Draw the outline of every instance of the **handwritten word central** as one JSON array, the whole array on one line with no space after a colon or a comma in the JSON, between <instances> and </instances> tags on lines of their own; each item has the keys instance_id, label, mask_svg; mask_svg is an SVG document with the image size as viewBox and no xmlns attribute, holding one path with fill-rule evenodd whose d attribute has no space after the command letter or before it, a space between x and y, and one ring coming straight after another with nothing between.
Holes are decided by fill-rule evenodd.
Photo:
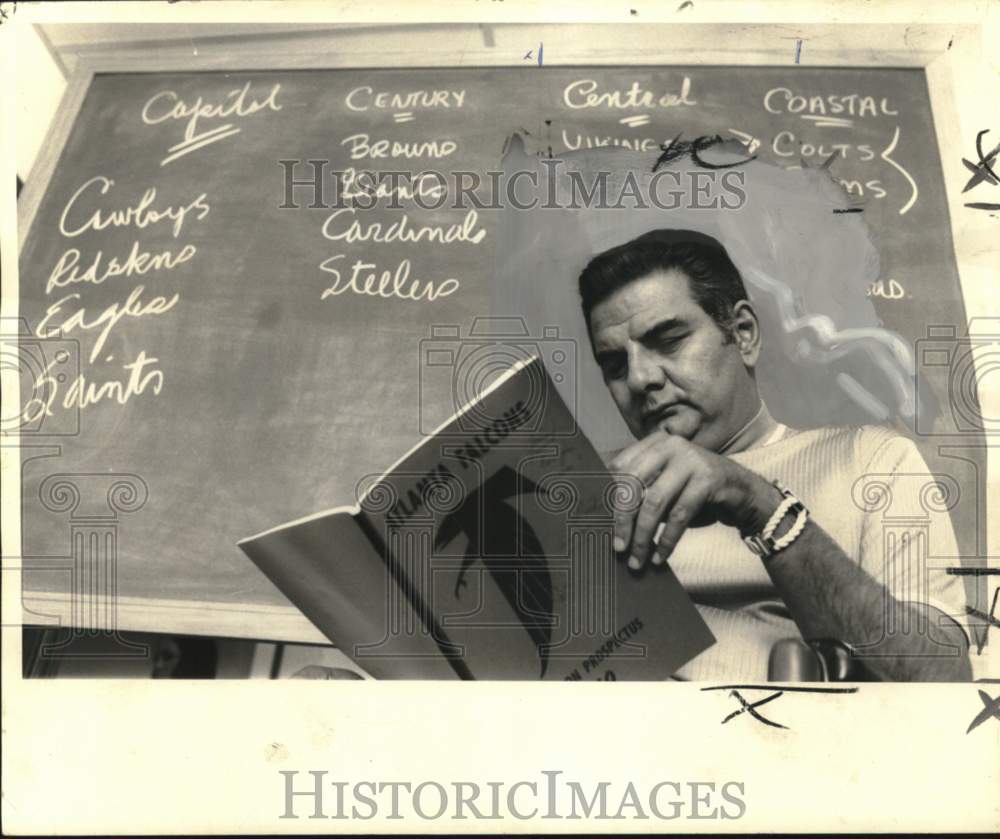
<instances>
[{"instance_id":1,"label":"handwritten word central","mask_svg":"<svg viewBox=\"0 0 1000 839\"><path fill-rule=\"evenodd\" d=\"M685 75L680 94L665 94L659 95L641 88L638 82L633 82L630 88L625 91L616 90L597 93L598 82L590 79L579 80L571 83L564 90L563 98L566 105L571 108L578 109L603 106L620 109L688 106L698 104L689 97L691 86L691 79Z\"/></svg>"},{"instance_id":2,"label":"handwritten word central","mask_svg":"<svg viewBox=\"0 0 1000 839\"><path fill-rule=\"evenodd\" d=\"M404 93L375 92L371 86L361 86L350 91L345 98L346 106L353 111L366 111L372 108L380 109L407 110L415 108L463 108L466 93L464 89L455 91L451 90L415 91Z\"/></svg>"},{"instance_id":3,"label":"handwritten word central","mask_svg":"<svg viewBox=\"0 0 1000 839\"><path fill-rule=\"evenodd\" d=\"M210 210L205 192L184 206L169 206L158 209L150 209L156 198L156 187L149 187L137 203L124 208L107 210L102 214L101 208L94 209L84 221L74 223L70 218L78 200L86 192L96 185L101 195L106 195L114 185L114 181L104 176L96 176L83 183L67 202L60 217L59 228L63 236L70 238L80 235L88 230L100 231L108 227L134 226L144 228L166 219L173 222L172 235L176 238L180 233L188 213L197 212L196 220L203 220ZM86 215L87 210L83 210L81 214Z\"/></svg>"},{"instance_id":4,"label":"handwritten word central","mask_svg":"<svg viewBox=\"0 0 1000 839\"><path fill-rule=\"evenodd\" d=\"M335 232L332 224L343 212L354 216L355 208L344 208L335 211L328 216L322 227L322 233L325 238L336 241L345 241L349 243L371 241L380 243L429 241L444 244L459 242L469 242L477 244L482 241L486 234L485 229L477 229L478 215L475 209L469 209L462 222L446 226L442 225L426 225L410 228L409 223L409 216L403 212L401 219L384 227L381 222L374 222L366 225L356 218L343 230Z\"/></svg>"}]
</instances>

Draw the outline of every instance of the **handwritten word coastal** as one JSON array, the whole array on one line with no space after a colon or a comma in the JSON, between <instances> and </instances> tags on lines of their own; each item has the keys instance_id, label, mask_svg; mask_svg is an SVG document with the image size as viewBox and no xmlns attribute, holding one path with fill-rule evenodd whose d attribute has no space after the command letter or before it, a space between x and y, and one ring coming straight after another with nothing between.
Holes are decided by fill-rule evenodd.
<instances>
[{"instance_id":1,"label":"handwritten word coastal","mask_svg":"<svg viewBox=\"0 0 1000 839\"><path fill-rule=\"evenodd\" d=\"M564 89L563 100L568 108L579 109L601 107L624 109L688 106L697 105L696 101L690 98L691 86L691 79L685 75L679 93L658 93L643 89L638 82L634 82L627 90L599 90L599 84L596 80L585 79L572 82Z\"/></svg>"},{"instance_id":2,"label":"handwritten word coastal","mask_svg":"<svg viewBox=\"0 0 1000 839\"><path fill-rule=\"evenodd\" d=\"M395 93L383 91L376 92L373 87L365 85L351 90L344 99L349 110L360 112L375 109L402 110L444 108L461 108L465 105L466 90L419 90L406 93Z\"/></svg>"},{"instance_id":3,"label":"handwritten word coastal","mask_svg":"<svg viewBox=\"0 0 1000 839\"><path fill-rule=\"evenodd\" d=\"M856 94L814 95L801 95L786 87L779 87L768 90L763 99L764 110L772 114L791 113L795 114L855 116L862 117L885 115L898 115L898 111L890 108L887 97L878 98Z\"/></svg>"}]
</instances>

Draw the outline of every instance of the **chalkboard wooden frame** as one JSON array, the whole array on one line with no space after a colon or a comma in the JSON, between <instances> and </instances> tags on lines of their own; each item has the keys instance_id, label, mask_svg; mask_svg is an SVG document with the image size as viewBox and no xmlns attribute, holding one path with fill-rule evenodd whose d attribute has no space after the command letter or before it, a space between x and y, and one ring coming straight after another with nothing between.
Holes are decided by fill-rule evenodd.
<instances>
[{"instance_id":1,"label":"chalkboard wooden frame","mask_svg":"<svg viewBox=\"0 0 1000 839\"><path fill-rule=\"evenodd\" d=\"M913 26L893 24L858 27L837 24L813 26L654 24L641 27L603 24L461 25L450 28L454 42L441 49L441 36L425 27L407 38L407 49L372 50L371 30L330 33L299 39L294 51L277 35L268 49L259 38L245 45L222 44L219 53L192 56L186 47L96 52L79 61L18 204L18 248L22 248L89 87L99 73L211 72L216 71L394 68L524 67L517 44L546 43L546 64L555 66L702 65L792 66L802 58L796 54L796 42L806 42L808 57L800 63L811 66L923 68L926 74L939 149L941 153L956 256L968 315L989 315L991 240L996 231L984 214L962 213L965 177L960 158L974 155L975 132L988 126L985 47L983 27L974 24ZM326 640L295 608L119 597L110 628L315 643ZM76 613L89 607L89 602L70 604L66 593L31 592L22 596L26 622L45 623L44 615ZM995 476L1000 452L991 450L990 474ZM600 49L588 47L600 27ZM988 545L997 545L996 533L989 533Z\"/></svg>"}]
</instances>

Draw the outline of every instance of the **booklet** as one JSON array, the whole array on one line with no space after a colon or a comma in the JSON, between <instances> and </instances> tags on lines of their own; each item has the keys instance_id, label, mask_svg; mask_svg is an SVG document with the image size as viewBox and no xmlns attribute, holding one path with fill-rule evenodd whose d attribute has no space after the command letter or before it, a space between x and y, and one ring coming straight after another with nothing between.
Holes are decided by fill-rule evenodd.
<instances>
[{"instance_id":1,"label":"booklet","mask_svg":"<svg viewBox=\"0 0 1000 839\"><path fill-rule=\"evenodd\" d=\"M614 510L639 506L643 491L634 477L610 474L557 391L541 359L535 357L515 364L476 398L381 474L371 479L355 505L329 510L276 527L239 542L239 547L318 628L364 670L377 678L539 680L660 680L668 677L716 640L668 565L632 571L612 547Z\"/></svg>"}]
</instances>

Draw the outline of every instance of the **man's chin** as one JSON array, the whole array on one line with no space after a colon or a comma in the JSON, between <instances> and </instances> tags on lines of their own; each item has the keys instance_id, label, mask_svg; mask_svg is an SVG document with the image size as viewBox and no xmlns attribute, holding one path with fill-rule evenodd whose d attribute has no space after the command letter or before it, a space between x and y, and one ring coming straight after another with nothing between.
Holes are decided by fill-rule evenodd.
<instances>
[{"instance_id":1,"label":"man's chin","mask_svg":"<svg viewBox=\"0 0 1000 839\"><path fill-rule=\"evenodd\" d=\"M657 431L661 431L669 435L681 437L688 440L693 440L699 429L697 423L690 422L687 417L677 416L670 416L653 423L649 424L643 436L646 436Z\"/></svg>"}]
</instances>

